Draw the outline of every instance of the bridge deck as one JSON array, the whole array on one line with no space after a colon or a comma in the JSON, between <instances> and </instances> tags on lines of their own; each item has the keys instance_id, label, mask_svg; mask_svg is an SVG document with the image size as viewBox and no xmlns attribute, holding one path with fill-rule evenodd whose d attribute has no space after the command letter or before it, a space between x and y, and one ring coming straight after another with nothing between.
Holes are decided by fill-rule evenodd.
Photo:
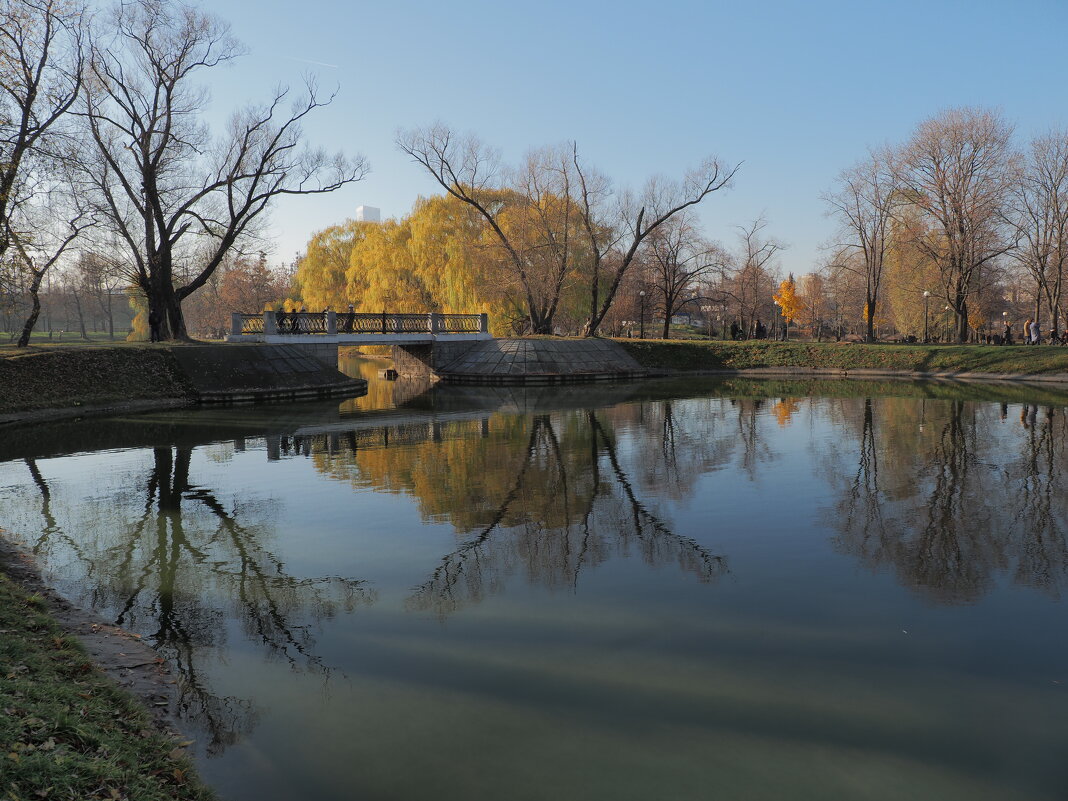
<instances>
[{"instance_id":1,"label":"bridge deck","mask_svg":"<svg viewBox=\"0 0 1068 801\"><path fill-rule=\"evenodd\" d=\"M328 344L365 343L388 344L424 344L442 340L455 341L490 339L487 314L407 314L338 312L282 312L266 311L259 314L233 314L229 342L263 342L275 344L295 344L313 342Z\"/></svg>"},{"instance_id":2,"label":"bridge deck","mask_svg":"<svg viewBox=\"0 0 1068 801\"><path fill-rule=\"evenodd\" d=\"M494 338L488 333L371 333L351 334L347 333L329 334L231 334L226 337L226 342L250 342L274 344L307 344L311 343L334 344L361 344L396 345L430 344L436 342L455 342L485 340Z\"/></svg>"}]
</instances>

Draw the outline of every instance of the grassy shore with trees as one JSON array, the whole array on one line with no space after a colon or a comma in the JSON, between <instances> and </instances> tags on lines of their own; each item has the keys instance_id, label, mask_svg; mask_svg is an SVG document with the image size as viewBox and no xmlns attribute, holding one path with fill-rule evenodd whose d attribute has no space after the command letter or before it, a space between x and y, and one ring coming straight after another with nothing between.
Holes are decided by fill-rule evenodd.
<instances>
[{"instance_id":1,"label":"grassy shore with trees","mask_svg":"<svg viewBox=\"0 0 1068 801\"><path fill-rule=\"evenodd\" d=\"M869 345L858 343L803 343L757 340L739 342L618 339L619 343L645 368L682 371L728 371L775 368L846 371L891 371L903 374L978 374L1032 376L1068 375L1068 348L1053 346L997 346L975 345L949 346L927 345Z\"/></svg>"}]
</instances>

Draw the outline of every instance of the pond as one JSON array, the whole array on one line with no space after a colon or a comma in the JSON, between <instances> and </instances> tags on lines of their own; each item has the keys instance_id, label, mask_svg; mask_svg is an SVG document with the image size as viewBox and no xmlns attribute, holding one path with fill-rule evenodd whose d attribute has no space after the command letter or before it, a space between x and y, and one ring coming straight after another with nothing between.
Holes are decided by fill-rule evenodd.
<instances>
[{"instance_id":1,"label":"pond","mask_svg":"<svg viewBox=\"0 0 1068 801\"><path fill-rule=\"evenodd\" d=\"M1067 397L1039 390L901 383L676 380L561 388L461 388L378 382L374 361L347 365L373 379L368 397L350 401L164 412L19 429L0 442L0 527L36 555L46 576L68 597L149 640L178 676L181 710L202 774L225 799L817 799L1056 799L1068 788L1068 613Z\"/></svg>"}]
</instances>

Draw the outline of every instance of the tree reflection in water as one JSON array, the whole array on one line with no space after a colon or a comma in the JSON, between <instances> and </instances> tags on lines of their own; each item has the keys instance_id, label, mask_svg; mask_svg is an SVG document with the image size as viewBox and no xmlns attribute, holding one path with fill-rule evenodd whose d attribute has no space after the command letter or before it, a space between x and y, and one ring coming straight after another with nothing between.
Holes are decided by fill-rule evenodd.
<instances>
[{"instance_id":1,"label":"tree reflection in water","mask_svg":"<svg viewBox=\"0 0 1068 801\"><path fill-rule=\"evenodd\" d=\"M1068 421L1063 407L1046 406L1040 419L1038 405L1025 405L1022 412L1028 419L1024 453L1006 470L1006 479L1020 483L1019 520L1009 545L1017 556L1017 566L1014 578L1017 582L1041 589L1055 597L1059 597L1068 573L1068 501L1064 479L1068 464L1065 447L1068 436Z\"/></svg>"},{"instance_id":2,"label":"tree reflection in water","mask_svg":"<svg viewBox=\"0 0 1068 801\"><path fill-rule=\"evenodd\" d=\"M311 625L375 600L362 581L339 577L297 578L287 573L284 563L262 543L271 539L271 526L261 515L251 525L240 522L239 517L255 517L255 505L226 507L209 488L192 484L190 478L191 448L154 448L153 463L145 483L142 515L132 521L116 521L114 529L123 535L94 552L65 534L50 512L51 490L34 463L26 462L42 497L46 528L32 544L35 554L66 548L82 561L91 580L91 608L116 610L115 624L142 632L178 674L179 713L207 731L207 753L217 753L254 727L258 712L247 699L215 694L200 666L208 656L206 650L224 643L227 617L239 620L248 639L298 669L329 674L330 670L316 654ZM101 518L107 519L107 510L99 509Z\"/></svg>"},{"instance_id":3,"label":"tree reflection in water","mask_svg":"<svg viewBox=\"0 0 1068 801\"><path fill-rule=\"evenodd\" d=\"M550 415L494 414L479 420L390 427L349 437L294 439L288 447L311 455L321 472L361 486L409 493L417 499L426 520L449 520L466 539L410 597L410 607L446 613L500 590L507 577L520 569L541 585L574 587L583 569L638 547L650 565L676 560L684 571L708 579L727 569L722 557L711 557L691 540L676 535L640 498L644 494L679 499L691 496L699 476L726 467L755 481L779 455L774 449L778 428L787 426L798 409L797 396L779 395L769 385L734 381L723 397L626 403L599 410L558 410ZM876 570L891 569L903 583L938 603L970 603L982 597L1006 573L1016 582L1058 596L1068 580L1068 498L1064 485L1068 423L1062 406L1021 404L1019 416L1008 414L1008 405L924 396L927 391L951 395L952 389L908 385L912 397L870 397L849 397L838 383L835 390L848 397L804 400L816 412L828 412L836 429L856 432L852 441L815 447L813 470L838 498L828 519L834 547ZM620 465L615 431L629 431L634 466L629 473Z\"/></svg>"},{"instance_id":4,"label":"tree reflection in water","mask_svg":"<svg viewBox=\"0 0 1068 801\"><path fill-rule=\"evenodd\" d=\"M287 439L277 444L277 454L310 454L321 472L357 485L410 493L418 499L426 519L451 521L465 539L409 597L406 608L446 615L501 591L509 577L522 569L528 580L551 589L577 587L582 571L616 555L636 552L652 567L670 563L706 582L728 572L725 558L710 553L694 539L677 534L643 499L619 457L613 431L594 410L575 410L556 414L495 415L473 420L378 428L342 436L315 436ZM657 405L662 413L650 416L650 430L662 436L657 458L642 460L643 467L654 474L677 474L679 456L687 451L672 439L675 427L669 406ZM705 447L695 439L690 446Z\"/></svg>"},{"instance_id":5,"label":"tree reflection in water","mask_svg":"<svg viewBox=\"0 0 1068 801\"><path fill-rule=\"evenodd\" d=\"M755 481L775 469L777 437L799 411L831 417L823 431L834 435L812 447L814 482L827 485L832 499L825 522L835 548L875 570L891 570L901 582L938 603L975 602L1003 576L1056 596L1068 581L1067 417L1060 406L1003 405L905 397L827 398L797 402L773 390L735 385L721 395L619 403L596 409L567 407L524 414L460 410L443 415L397 409L394 424L380 425L376 419L332 421L327 432L267 435L267 459L306 458L322 475L366 489L405 494L414 499L424 520L451 523L459 539L405 599L406 608L445 616L500 592L518 577L546 588L575 592L585 572L619 556L637 555L650 566L676 565L683 575L706 583L728 572L727 560L674 528L666 508L693 495L701 476L728 469L737 480ZM295 578L271 548L277 511L266 501L229 502L191 479L192 447L157 447L146 473L119 493L63 506L36 461L25 459L33 498L23 505L39 534L27 540L37 552L80 562L93 608L114 610L118 623L144 633L178 670L183 710L209 732L209 750L218 751L254 725L257 712L246 699L217 694L206 677L206 664L234 619L261 650L301 670L329 672L315 652L314 624L375 599L360 581L337 577Z\"/></svg>"},{"instance_id":6,"label":"tree reflection in water","mask_svg":"<svg viewBox=\"0 0 1068 801\"><path fill-rule=\"evenodd\" d=\"M408 601L409 608L445 615L469 603L480 601L487 592L497 592L518 563L524 566L529 579L548 587L576 587L583 567L600 565L614 553L628 554L636 549L648 565L659 566L673 562L702 581L710 581L728 571L725 558L713 555L691 538L677 535L637 498L631 481L620 464L615 445L593 411L588 412L589 451L567 450L574 458L565 457L550 418L546 415L534 417L529 440L513 485L488 525L443 559L428 580L414 590ZM537 512L543 503L559 505L563 525L547 527ZM504 525L510 515L519 519L511 525Z\"/></svg>"},{"instance_id":7,"label":"tree reflection in water","mask_svg":"<svg viewBox=\"0 0 1068 801\"><path fill-rule=\"evenodd\" d=\"M1066 467L1064 408L1047 407L1040 417L1035 406L1023 405L1020 420L1024 433L1004 430L1012 421L1004 411L995 416L994 407L957 400L922 403L918 422L913 400L867 398L856 424L856 469L851 480L839 490L841 499L835 508L836 547L874 569L892 568L902 582L941 603L972 603L989 591L1000 574L1008 573L1014 581L1058 597L1068 578L1068 501L1062 481ZM855 403L845 402L838 411L852 418ZM844 475L827 466L828 475Z\"/></svg>"}]
</instances>

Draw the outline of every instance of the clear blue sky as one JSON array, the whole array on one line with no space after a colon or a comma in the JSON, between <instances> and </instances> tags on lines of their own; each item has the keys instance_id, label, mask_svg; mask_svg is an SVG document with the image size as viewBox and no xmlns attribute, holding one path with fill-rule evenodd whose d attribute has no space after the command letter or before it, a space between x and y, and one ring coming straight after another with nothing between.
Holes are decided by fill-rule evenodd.
<instances>
[{"instance_id":1,"label":"clear blue sky","mask_svg":"<svg viewBox=\"0 0 1068 801\"><path fill-rule=\"evenodd\" d=\"M216 0L205 6L229 21L250 53L212 81L214 109L263 98L276 82L298 84L303 73L315 73L324 87L340 86L339 98L305 127L310 140L333 150L364 153L374 169L367 179L333 195L285 202L271 218L279 242L273 261L291 258L313 231L352 216L357 205L379 206L386 217L405 215L418 195L436 192L434 183L393 146L395 130L440 121L477 134L515 162L530 148L576 139L583 157L622 185L639 187L650 173L678 176L709 153L742 165L732 191L706 200L701 213L709 234L733 245L731 227L766 213L770 233L789 244L781 267L799 274L809 272L833 230L819 198L838 172L863 156L869 145L903 141L920 121L946 107L975 103L1000 109L1016 126L1021 142L1034 133L1068 125L1068 65L1064 36L1068 26L1068 0L877 2L826 0L759 2L529 2L363 2Z\"/></svg>"}]
</instances>

